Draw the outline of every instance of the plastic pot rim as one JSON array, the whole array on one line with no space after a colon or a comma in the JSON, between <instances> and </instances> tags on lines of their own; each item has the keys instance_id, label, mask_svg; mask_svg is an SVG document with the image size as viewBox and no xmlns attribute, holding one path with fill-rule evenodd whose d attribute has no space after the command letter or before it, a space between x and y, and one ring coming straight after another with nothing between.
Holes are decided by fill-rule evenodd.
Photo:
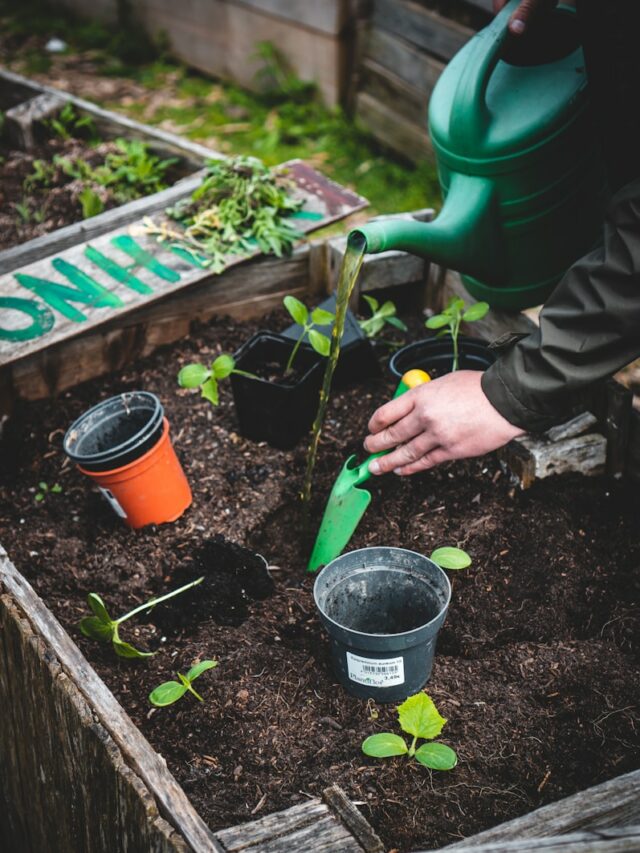
<instances>
[{"instance_id":1,"label":"plastic pot rim","mask_svg":"<svg viewBox=\"0 0 640 853\"><path fill-rule=\"evenodd\" d=\"M260 383L269 386L275 386L283 388L294 388L301 384L308 378L311 373L315 371L322 365L324 358L316 353L311 346L307 346L304 342L301 345L300 350L306 353L315 355L316 359L303 374L301 374L296 382L286 384L276 381L271 381L259 376L252 377L244 376L240 374L232 374L234 381L239 382L242 380L246 382ZM269 338L286 345L292 350L296 343L295 339L289 338L283 335L266 330L262 330L257 332L242 345L233 355L237 366L245 351L249 351L251 344L259 339Z\"/></svg>"},{"instance_id":2,"label":"plastic pot rim","mask_svg":"<svg viewBox=\"0 0 640 853\"><path fill-rule=\"evenodd\" d=\"M346 552L337 557L321 569L316 578L313 589L314 602L318 611L323 619L335 626L342 631L347 631L355 636L382 638L392 637L397 638L403 637L408 638L437 622L448 609L451 601L452 591L451 583L447 574L440 566L424 554L408 549L395 546L371 546ZM374 550L378 551L382 548L391 551L400 552L418 557L429 562L432 566L436 568L444 580L447 593L446 602L432 619L408 631L393 633L369 633L356 630L341 624L330 616L326 612L320 605L317 594L317 586L324 572L345 554L365 554ZM368 571L376 567L366 565L354 570L351 574ZM387 571L395 571L401 574L410 572L403 572L401 568L388 567Z\"/></svg>"},{"instance_id":3,"label":"plastic pot rim","mask_svg":"<svg viewBox=\"0 0 640 853\"><path fill-rule=\"evenodd\" d=\"M145 464L152 461L151 458L157 450L159 446L168 436L170 430L170 426L167 417L162 417L163 427L159 440L141 456L119 467L102 471L94 471L84 468L78 463L76 463L79 471L93 479L97 480L102 477L126 474L134 467L146 466L140 471L135 473L141 473L149 466Z\"/></svg>"}]
</instances>

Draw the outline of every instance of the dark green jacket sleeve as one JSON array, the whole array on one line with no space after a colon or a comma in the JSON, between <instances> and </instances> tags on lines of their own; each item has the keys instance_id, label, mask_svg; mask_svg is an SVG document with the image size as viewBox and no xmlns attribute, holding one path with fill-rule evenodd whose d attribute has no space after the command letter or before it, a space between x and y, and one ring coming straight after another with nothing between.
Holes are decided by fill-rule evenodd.
<instances>
[{"instance_id":1,"label":"dark green jacket sleeve","mask_svg":"<svg viewBox=\"0 0 640 853\"><path fill-rule=\"evenodd\" d=\"M623 187L612 199L606 213L602 245L571 266L541 310L539 329L521 340L482 375L482 388L493 406L510 422L529 431L545 429L562 419L574 406L577 392L606 377L640 356L640 178Z\"/></svg>"}]
</instances>

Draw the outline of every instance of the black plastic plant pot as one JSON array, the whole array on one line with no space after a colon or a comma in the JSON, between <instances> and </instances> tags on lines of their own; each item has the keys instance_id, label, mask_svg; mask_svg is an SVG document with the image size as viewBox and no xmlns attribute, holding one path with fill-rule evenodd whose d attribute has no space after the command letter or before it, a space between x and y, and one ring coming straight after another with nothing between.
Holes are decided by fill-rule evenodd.
<instances>
[{"instance_id":1,"label":"black plastic plant pot","mask_svg":"<svg viewBox=\"0 0 640 853\"><path fill-rule=\"evenodd\" d=\"M332 665L340 683L352 695L382 703L399 701L419 691L430 678L437 635L445 619L451 596L451 585L445 572L435 563L423 555L405 549L388 547L372 547L346 553L328 564L319 574L314 585L315 602L330 639Z\"/></svg>"},{"instance_id":2,"label":"black plastic plant pot","mask_svg":"<svg viewBox=\"0 0 640 853\"><path fill-rule=\"evenodd\" d=\"M311 428L317 409L326 361L309 348L300 347L295 359L296 380L291 382L248 377L232 373L230 377L240 433L251 440L264 441L279 449L289 449L295 446L300 439ZM274 373L283 374L295 342L289 338L267 331L259 332L243 345L234 356L237 368L250 373L264 373L266 369L273 368Z\"/></svg>"},{"instance_id":3,"label":"black plastic plant pot","mask_svg":"<svg viewBox=\"0 0 640 853\"><path fill-rule=\"evenodd\" d=\"M162 436L164 411L159 399L152 393L140 391L123 393L108 399L91 408L72 424L64 437L63 446L65 452L70 459L87 471L95 472L108 471L119 468L139 458L157 444Z\"/></svg>"},{"instance_id":4,"label":"black plastic plant pot","mask_svg":"<svg viewBox=\"0 0 640 853\"><path fill-rule=\"evenodd\" d=\"M378 360L370 339L364 334L351 310L347 310L339 357L333 380L334 387L345 387L366 379L380 374L380 368ZM283 331L283 336L297 341L302 331L302 327L297 324L293 324ZM336 308L336 298L334 294L321 303L318 307L335 314ZM330 338L333 328L333 323L323 326L317 326L318 330ZM305 336L305 348L310 348Z\"/></svg>"},{"instance_id":5,"label":"black plastic plant pot","mask_svg":"<svg viewBox=\"0 0 640 853\"><path fill-rule=\"evenodd\" d=\"M416 341L396 351L389 361L389 369L398 380L410 369L421 369L428 373L433 379L451 372L453 363L453 343L449 336L438 338L434 336L422 340ZM459 358L459 369L484 371L495 362L496 356L485 341L465 336L458 337Z\"/></svg>"}]
</instances>

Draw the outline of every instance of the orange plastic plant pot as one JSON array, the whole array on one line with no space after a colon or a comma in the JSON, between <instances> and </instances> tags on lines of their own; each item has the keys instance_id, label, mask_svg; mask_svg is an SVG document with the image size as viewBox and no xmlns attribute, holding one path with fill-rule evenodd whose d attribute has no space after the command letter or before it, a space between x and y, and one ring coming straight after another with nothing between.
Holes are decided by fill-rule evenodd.
<instances>
[{"instance_id":1,"label":"orange plastic plant pot","mask_svg":"<svg viewBox=\"0 0 640 853\"><path fill-rule=\"evenodd\" d=\"M154 446L138 459L116 469L100 472L89 471L78 466L80 471L92 479L98 486L114 510L130 527L137 529L149 524L159 524L176 520L192 504L192 495L190 487L169 438L169 423L164 417L162 436Z\"/></svg>"}]
</instances>

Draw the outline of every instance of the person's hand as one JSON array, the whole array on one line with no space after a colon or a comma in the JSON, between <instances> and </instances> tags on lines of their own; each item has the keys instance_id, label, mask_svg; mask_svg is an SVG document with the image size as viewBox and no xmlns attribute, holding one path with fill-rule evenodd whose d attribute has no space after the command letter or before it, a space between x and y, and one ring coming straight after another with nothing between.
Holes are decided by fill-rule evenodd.
<instances>
[{"instance_id":1,"label":"person's hand","mask_svg":"<svg viewBox=\"0 0 640 853\"><path fill-rule=\"evenodd\" d=\"M526 30L530 21L544 11L553 8L557 5L557 0L521 0L517 8L511 16L508 25L510 33L517 36L521 36ZM493 0L493 8L495 15L505 6L508 0Z\"/></svg>"},{"instance_id":2,"label":"person's hand","mask_svg":"<svg viewBox=\"0 0 640 853\"><path fill-rule=\"evenodd\" d=\"M365 448L371 453L396 448L391 452L371 462L368 469L374 474L383 474L392 471L400 475L408 475L431 468L445 461L483 455L504 445L525 431L508 422L491 404L481 388L481 371L462 370L454 372L410 390L379 408L373 415L368 426L370 434L365 441Z\"/></svg>"}]
</instances>

